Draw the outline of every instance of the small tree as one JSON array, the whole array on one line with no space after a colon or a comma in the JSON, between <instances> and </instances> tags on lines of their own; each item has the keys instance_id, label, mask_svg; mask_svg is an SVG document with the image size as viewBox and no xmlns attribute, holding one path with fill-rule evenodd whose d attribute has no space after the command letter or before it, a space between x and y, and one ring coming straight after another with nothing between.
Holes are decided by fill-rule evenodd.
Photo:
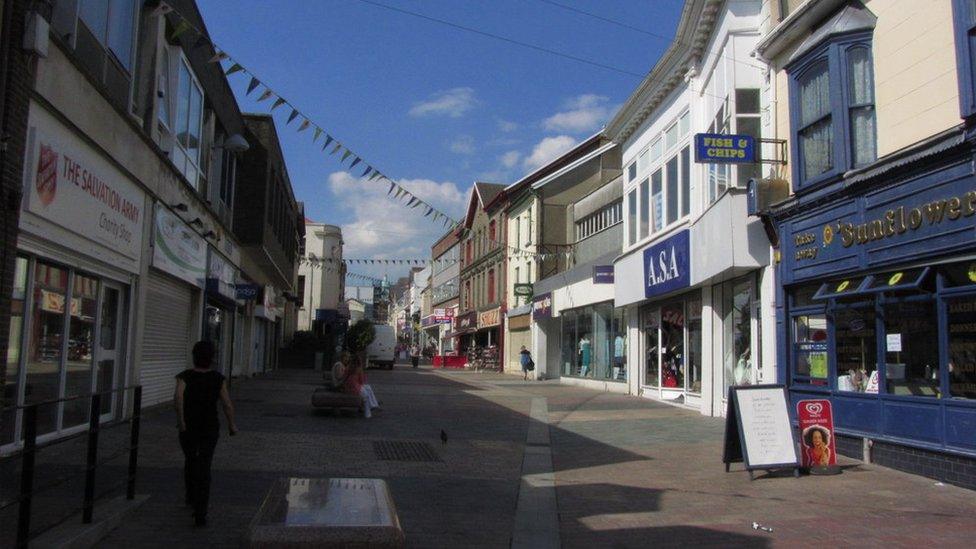
<instances>
[{"instance_id":1,"label":"small tree","mask_svg":"<svg viewBox=\"0 0 976 549\"><path fill-rule=\"evenodd\" d=\"M365 365L366 359L366 348L374 341L376 333L374 325L371 321L363 319L358 321L347 330L344 340L344 348L358 358L361 364Z\"/></svg>"}]
</instances>

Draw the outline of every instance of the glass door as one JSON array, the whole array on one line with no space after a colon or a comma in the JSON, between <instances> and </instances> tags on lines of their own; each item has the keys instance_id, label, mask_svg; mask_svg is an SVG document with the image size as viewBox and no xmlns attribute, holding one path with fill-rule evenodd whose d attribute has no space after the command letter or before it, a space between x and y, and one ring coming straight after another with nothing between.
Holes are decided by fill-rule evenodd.
<instances>
[{"instance_id":1,"label":"glass door","mask_svg":"<svg viewBox=\"0 0 976 549\"><path fill-rule=\"evenodd\" d=\"M120 386L119 375L119 365L123 360L124 344L124 302L122 286L112 283L103 283L99 307L100 316L98 326L97 366L93 373L95 392L104 393ZM123 395L119 393L106 393L101 396L101 413L104 419L115 417Z\"/></svg>"}]
</instances>

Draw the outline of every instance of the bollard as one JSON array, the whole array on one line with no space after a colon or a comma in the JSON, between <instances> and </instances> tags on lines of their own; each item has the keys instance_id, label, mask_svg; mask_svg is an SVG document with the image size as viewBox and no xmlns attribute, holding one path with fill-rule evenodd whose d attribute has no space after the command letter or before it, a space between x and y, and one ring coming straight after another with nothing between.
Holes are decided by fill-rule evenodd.
<instances>
[{"instance_id":1,"label":"bollard","mask_svg":"<svg viewBox=\"0 0 976 549\"><path fill-rule=\"evenodd\" d=\"M91 395L90 402L90 417L88 435L88 445L83 510L83 523L90 524L93 518L93 512L95 488L95 476L97 464L97 453L101 395L96 393Z\"/></svg>"},{"instance_id":2,"label":"bollard","mask_svg":"<svg viewBox=\"0 0 976 549\"><path fill-rule=\"evenodd\" d=\"M137 460L141 411L141 407L142 385L134 387L133 404L133 413L131 421L130 430L129 458L126 496L128 500L133 500L135 495L135 486L137 466Z\"/></svg>"},{"instance_id":3,"label":"bollard","mask_svg":"<svg viewBox=\"0 0 976 549\"><path fill-rule=\"evenodd\" d=\"M30 535L31 500L33 485L37 427L37 404L25 407L23 416L24 426L24 443L20 487L19 509L18 514L17 547L27 548Z\"/></svg>"}]
</instances>

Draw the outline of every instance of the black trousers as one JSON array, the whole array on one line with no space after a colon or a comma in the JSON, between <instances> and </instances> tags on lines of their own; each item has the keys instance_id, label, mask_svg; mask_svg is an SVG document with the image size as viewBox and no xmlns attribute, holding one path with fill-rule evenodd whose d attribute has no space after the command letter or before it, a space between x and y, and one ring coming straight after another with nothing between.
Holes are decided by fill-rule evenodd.
<instances>
[{"instance_id":1,"label":"black trousers","mask_svg":"<svg viewBox=\"0 0 976 549\"><path fill-rule=\"evenodd\" d=\"M419 363L419 357L417 356L412 356L411 359L412 366L413 368L417 368Z\"/></svg>"},{"instance_id":2,"label":"black trousers","mask_svg":"<svg viewBox=\"0 0 976 549\"><path fill-rule=\"evenodd\" d=\"M179 441L185 457L184 473L186 501L193 505L195 517L205 518L207 513L209 498L211 478L211 465L218 437L217 433L203 433L187 430L179 434Z\"/></svg>"}]
</instances>

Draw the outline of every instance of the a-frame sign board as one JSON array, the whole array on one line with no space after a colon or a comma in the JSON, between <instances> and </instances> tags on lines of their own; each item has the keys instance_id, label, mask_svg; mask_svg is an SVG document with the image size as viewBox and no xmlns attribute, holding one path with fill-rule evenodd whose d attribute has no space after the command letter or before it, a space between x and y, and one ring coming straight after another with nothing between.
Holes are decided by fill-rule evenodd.
<instances>
[{"instance_id":1,"label":"a-frame sign board","mask_svg":"<svg viewBox=\"0 0 976 549\"><path fill-rule=\"evenodd\" d=\"M782 385L756 385L752 386L730 387L727 402L726 421L723 454L723 460L727 473L732 462L743 462L750 475L754 479L753 471L792 468L795 476L799 476L800 458L795 432L791 422L786 388Z\"/></svg>"}]
</instances>

